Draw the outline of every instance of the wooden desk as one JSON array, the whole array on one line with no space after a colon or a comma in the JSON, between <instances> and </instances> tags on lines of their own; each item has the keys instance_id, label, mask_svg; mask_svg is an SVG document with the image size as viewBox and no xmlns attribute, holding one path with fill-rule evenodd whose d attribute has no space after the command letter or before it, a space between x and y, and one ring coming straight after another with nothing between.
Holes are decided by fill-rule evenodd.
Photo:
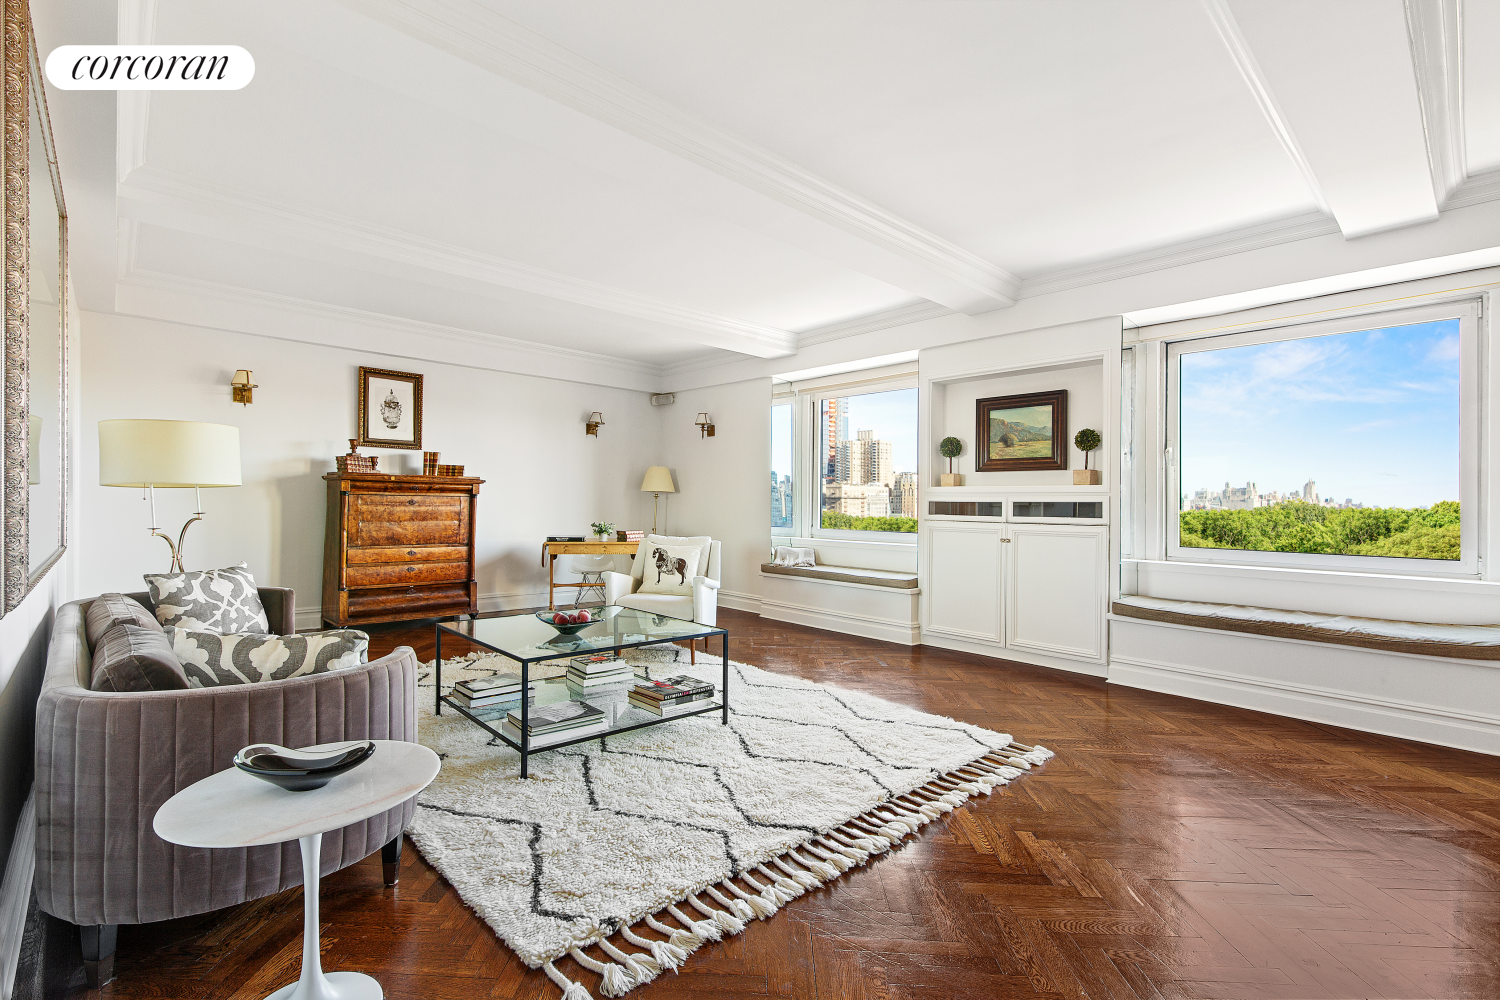
<instances>
[{"instance_id":1,"label":"wooden desk","mask_svg":"<svg viewBox=\"0 0 1500 1000\"><path fill-rule=\"evenodd\" d=\"M603 554L614 555L627 554L633 558L640 545L639 541L620 542L614 541L553 542L544 542L543 561L548 570L549 582L549 610L555 609L555 589L563 587L581 588L586 585L582 583L555 583L555 562L560 555L596 555Z\"/></svg>"}]
</instances>

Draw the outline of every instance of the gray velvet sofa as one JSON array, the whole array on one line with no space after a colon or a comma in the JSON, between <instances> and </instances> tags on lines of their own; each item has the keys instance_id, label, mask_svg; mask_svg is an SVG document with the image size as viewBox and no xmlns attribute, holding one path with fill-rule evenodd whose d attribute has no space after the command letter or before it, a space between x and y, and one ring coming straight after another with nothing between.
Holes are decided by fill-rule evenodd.
<instances>
[{"instance_id":1,"label":"gray velvet sofa","mask_svg":"<svg viewBox=\"0 0 1500 1000\"><path fill-rule=\"evenodd\" d=\"M178 790L230 766L237 750L256 741L298 746L360 738L416 741L417 659L408 646L359 667L271 683L161 692L98 692L89 689L92 666L84 619L90 600L65 604L56 615L37 712L35 753L36 849L35 895L40 909L80 927L90 986L109 980L117 926L188 916L268 895L302 883L298 842L236 850L186 848L163 842L152 830L154 814ZM402 834L416 807L413 799L385 813L323 836L321 869L324 876L385 847L386 883L394 883ZM273 632L293 633L293 593L290 589L259 588ZM150 608L146 594L131 594L133 598Z\"/></svg>"}]
</instances>

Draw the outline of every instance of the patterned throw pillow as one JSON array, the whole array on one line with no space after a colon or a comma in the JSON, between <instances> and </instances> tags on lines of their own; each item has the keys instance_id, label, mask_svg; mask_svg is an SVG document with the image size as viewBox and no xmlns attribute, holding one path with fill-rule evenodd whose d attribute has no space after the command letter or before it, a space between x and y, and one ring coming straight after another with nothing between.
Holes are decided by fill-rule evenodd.
<instances>
[{"instance_id":1,"label":"patterned throw pillow","mask_svg":"<svg viewBox=\"0 0 1500 1000\"><path fill-rule=\"evenodd\" d=\"M692 584L694 577L699 574L698 566L701 549L694 546L653 545L646 549L642 583L636 592L642 594L659 594L679 596L689 596L693 593Z\"/></svg>"},{"instance_id":2,"label":"patterned throw pillow","mask_svg":"<svg viewBox=\"0 0 1500 1000\"><path fill-rule=\"evenodd\" d=\"M252 575L244 562L232 567L210 571L152 575L144 576L158 621L164 626L229 634L255 633L266 634L270 632L269 623Z\"/></svg>"},{"instance_id":3,"label":"patterned throw pillow","mask_svg":"<svg viewBox=\"0 0 1500 1000\"><path fill-rule=\"evenodd\" d=\"M339 630L284 636L256 634L228 634L169 627L165 631L173 652L182 665L191 688L261 683L355 667L367 662L368 634L355 630Z\"/></svg>"}]
</instances>

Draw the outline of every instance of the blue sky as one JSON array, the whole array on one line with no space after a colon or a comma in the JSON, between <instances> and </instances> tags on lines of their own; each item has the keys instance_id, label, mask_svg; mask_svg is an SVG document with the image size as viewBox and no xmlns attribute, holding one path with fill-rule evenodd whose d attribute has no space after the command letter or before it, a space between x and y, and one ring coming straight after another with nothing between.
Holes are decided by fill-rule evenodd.
<instances>
[{"instance_id":1,"label":"blue sky","mask_svg":"<svg viewBox=\"0 0 1500 1000\"><path fill-rule=\"evenodd\" d=\"M850 395L849 435L853 438L861 428L875 431L875 439L892 441L892 465L895 472L917 472L917 388ZM772 468L780 476L792 473L791 406L774 406L772 412Z\"/></svg>"},{"instance_id":2,"label":"blue sky","mask_svg":"<svg viewBox=\"0 0 1500 1000\"><path fill-rule=\"evenodd\" d=\"M1181 355L1181 445L1182 489L1190 497L1198 488L1222 489L1226 480L1238 488L1253 480L1261 492L1300 490L1307 479L1316 479L1318 494L1384 507L1416 507L1459 498L1459 321L1443 321Z\"/></svg>"}]
</instances>

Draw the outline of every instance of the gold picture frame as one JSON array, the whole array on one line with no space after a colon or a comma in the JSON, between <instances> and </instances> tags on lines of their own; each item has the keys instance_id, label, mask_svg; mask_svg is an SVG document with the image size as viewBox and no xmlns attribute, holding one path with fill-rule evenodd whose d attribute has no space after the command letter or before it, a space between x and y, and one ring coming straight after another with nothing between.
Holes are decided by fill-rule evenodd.
<instances>
[{"instance_id":1,"label":"gold picture frame","mask_svg":"<svg viewBox=\"0 0 1500 1000\"><path fill-rule=\"evenodd\" d=\"M361 366L358 370L358 445L380 448L421 450L422 441L423 375Z\"/></svg>"}]
</instances>

